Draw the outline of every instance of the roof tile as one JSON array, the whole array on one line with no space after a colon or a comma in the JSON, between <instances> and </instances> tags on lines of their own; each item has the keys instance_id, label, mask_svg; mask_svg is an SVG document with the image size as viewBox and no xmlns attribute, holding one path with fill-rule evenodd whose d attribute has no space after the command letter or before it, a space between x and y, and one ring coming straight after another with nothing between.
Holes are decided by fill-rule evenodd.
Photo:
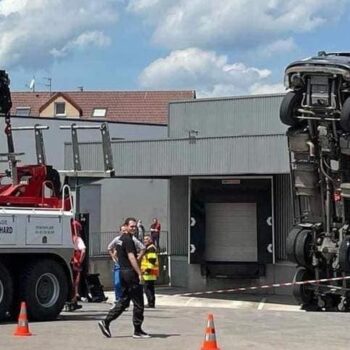
<instances>
[{"instance_id":1,"label":"roof tile","mask_svg":"<svg viewBox=\"0 0 350 350\"><path fill-rule=\"evenodd\" d=\"M52 92L51 94L48 92L11 92L13 106L11 111L12 115L16 113L16 108L21 107L30 107L31 111L30 116L40 116L39 110L43 106L56 94L65 96L78 107L82 110L82 119L92 119L92 115L94 108L107 108L106 120L133 123L160 124L167 124L168 110L168 104L172 101L190 100L195 98L195 91L186 90L182 91L81 91Z\"/></svg>"}]
</instances>

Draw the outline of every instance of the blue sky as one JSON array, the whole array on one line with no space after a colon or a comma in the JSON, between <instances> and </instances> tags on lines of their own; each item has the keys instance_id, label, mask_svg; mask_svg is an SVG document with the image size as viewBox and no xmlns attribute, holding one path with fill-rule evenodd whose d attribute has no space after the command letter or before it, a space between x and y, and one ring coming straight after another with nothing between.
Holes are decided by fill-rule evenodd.
<instances>
[{"instance_id":1,"label":"blue sky","mask_svg":"<svg viewBox=\"0 0 350 350\"><path fill-rule=\"evenodd\" d=\"M0 56L1 68L8 70L11 80L11 90L26 91L31 80L35 76L36 90L48 90L46 77L52 78L52 90L76 90L81 85L86 90L141 90L186 89L196 90L199 97L226 96L278 92L283 91L283 69L291 61L316 54L319 50L334 51L350 51L348 33L350 22L350 0L190 0L0 0Z\"/></svg>"}]
</instances>

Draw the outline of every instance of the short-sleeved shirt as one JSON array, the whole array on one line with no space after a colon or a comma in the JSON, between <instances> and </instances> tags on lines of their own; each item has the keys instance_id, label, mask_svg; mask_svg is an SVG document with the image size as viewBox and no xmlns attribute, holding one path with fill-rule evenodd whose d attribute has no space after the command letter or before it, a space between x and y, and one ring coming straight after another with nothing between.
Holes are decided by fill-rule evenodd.
<instances>
[{"instance_id":1,"label":"short-sleeved shirt","mask_svg":"<svg viewBox=\"0 0 350 350\"><path fill-rule=\"evenodd\" d=\"M81 251L86 249L86 246L84 242L80 236L77 236L73 241L74 250Z\"/></svg>"},{"instance_id":2,"label":"short-sleeved shirt","mask_svg":"<svg viewBox=\"0 0 350 350\"><path fill-rule=\"evenodd\" d=\"M107 249L109 250L116 249L116 248L119 243L120 239L122 236L123 235L119 235L116 237L108 244ZM138 252L141 250L145 249L145 247L143 243L134 236L132 236L132 238L134 242L137 252Z\"/></svg>"},{"instance_id":3,"label":"short-sleeved shirt","mask_svg":"<svg viewBox=\"0 0 350 350\"><path fill-rule=\"evenodd\" d=\"M129 253L133 253L136 259L137 256L137 252L135 244L133 239L132 236L128 235L122 235L119 240L116 247L118 256L118 261L121 269L125 269L128 268L132 269L132 266L129 260L128 255Z\"/></svg>"}]
</instances>

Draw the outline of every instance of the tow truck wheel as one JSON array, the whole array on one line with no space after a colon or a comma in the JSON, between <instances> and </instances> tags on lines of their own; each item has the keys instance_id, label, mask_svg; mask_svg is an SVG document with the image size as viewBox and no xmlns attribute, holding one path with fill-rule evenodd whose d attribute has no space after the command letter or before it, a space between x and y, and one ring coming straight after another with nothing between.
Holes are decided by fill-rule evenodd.
<instances>
[{"instance_id":1,"label":"tow truck wheel","mask_svg":"<svg viewBox=\"0 0 350 350\"><path fill-rule=\"evenodd\" d=\"M317 306L317 301L315 298L314 292L310 285L306 284L301 285L293 285L293 294L294 298L298 301L298 303L302 305L303 309L311 309ZM297 282L306 281L314 278L313 274L309 271L304 268L299 268L296 272L293 281L293 283Z\"/></svg>"},{"instance_id":2,"label":"tow truck wheel","mask_svg":"<svg viewBox=\"0 0 350 350\"><path fill-rule=\"evenodd\" d=\"M296 126L300 124L300 120L295 117L297 109L300 105L302 100L302 94L301 92L289 91L284 97L281 104L280 109L280 119L283 124L290 126Z\"/></svg>"},{"instance_id":3,"label":"tow truck wheel","mask_svg":"<svg viewBox=\"0 0 350 350\"><path fill-rule=\"evenodd\" d=\"M13 282L10 274L8 270L4 265L0 263L0 321L5 319L10 308L12 303L13 293Z\"/></svg>"},{"instance_id":4,"label":"tow truck wheel","mask_svg":"<svg viewBox=\"0 0 350 350\"><path fill-rule=\"evenodd\" d=\"M348 132L350 132L350 97L348 97L345 101L342 107L340 118L340 125L343 131Z\"/></svg>"},{"instance_id":5,"label":"tow truck wheel","mask_svg":"<svg viewBox=\"0 0 350 350\"><path fill-rule=\"evenodd\" d=\"M60 264L52 260L45 260L43 261L30 263L21 277L20 282L21 300L25 300L27 303L28 315L31 320L42 321L52 320L56 318L62 310L68 295L68 282L64 271Z\"/></svg>"}]
</instances>

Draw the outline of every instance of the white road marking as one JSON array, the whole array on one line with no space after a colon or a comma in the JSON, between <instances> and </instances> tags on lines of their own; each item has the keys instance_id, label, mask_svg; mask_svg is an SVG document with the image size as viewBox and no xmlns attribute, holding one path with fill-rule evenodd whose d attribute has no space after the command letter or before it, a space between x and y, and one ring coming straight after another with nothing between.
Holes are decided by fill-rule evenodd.
<instances>
[{"instance_id":1,"label":"white road marking","mask_svg":"<svg viewBox=\"0 0 350 350\"><path fill-rule=\"evenodd\" d=\"M266 302L266 298L262 298L262 299L258 306L257 310L263 310L265 302Z\"/></svg>"}]
</instances>

